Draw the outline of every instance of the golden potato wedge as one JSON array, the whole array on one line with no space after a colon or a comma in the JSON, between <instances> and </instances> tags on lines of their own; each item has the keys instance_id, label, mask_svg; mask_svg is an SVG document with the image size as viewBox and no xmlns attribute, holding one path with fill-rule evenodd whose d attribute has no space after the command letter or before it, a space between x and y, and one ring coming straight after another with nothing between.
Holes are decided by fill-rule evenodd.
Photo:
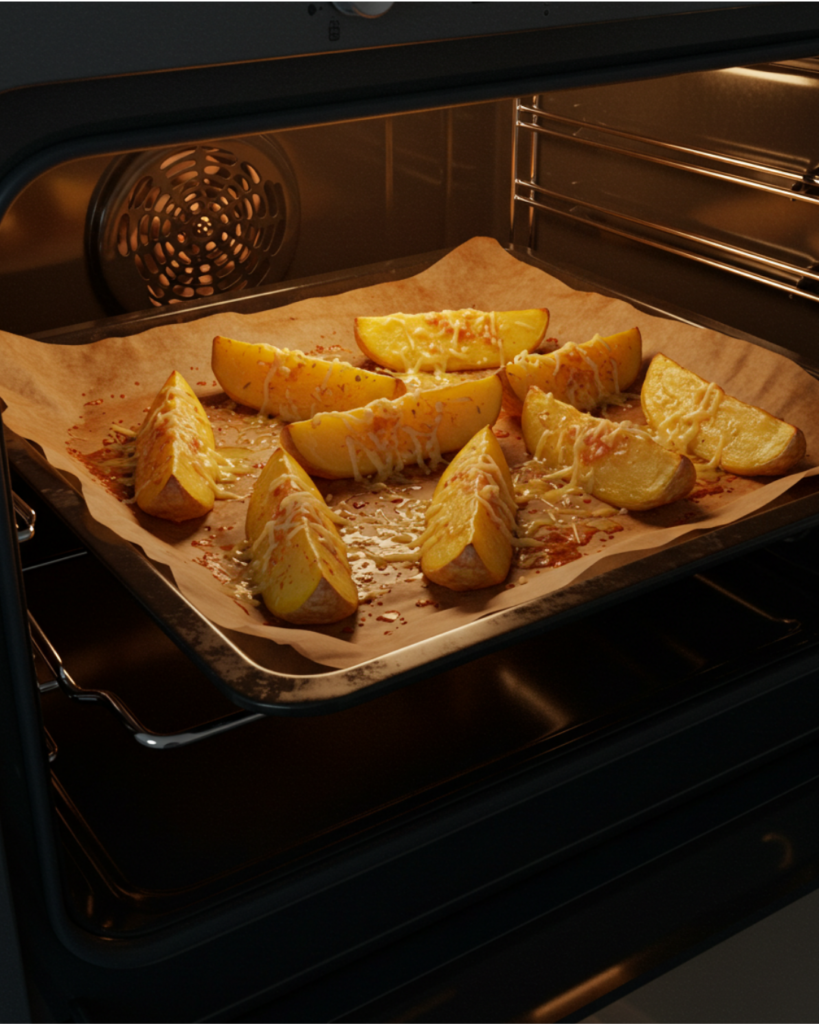
<instances>
[{"instance_id":1,"label":"golden potato wedge","mask_svg":"<svg viewBox=\"0 0 819 1024\"><path fill-rule=\"evenodd\" d=\"M705 380L659 353L652 360L641 392L641 403L648 423L662 445L675 450L688 452L733 474L747 476L783 475L804 457L806 449L805 437L800 429L777 418L761 409L742 402L726 394L722 388Z\"/></svg>"},{"instance_id":2,"label":"golden potato wedge","mask_svg":"<svg viewBox=\"0 0 819 1024\"><path fill-rule=\"evenodd\" d=\"M289 424L283 429L282 444L312 475L327 478L362 478L376 474L381 480L411 464L432 468L440 463L443 453L459 449L481 427L494 423L500 410L503 391L497 374L483 378L406 394L392 401L382 399L355 410L333 413L320 413L309 420Z\"/></svg>"},{"instance_id":3,"label":"golden potato wedge","mask_svg":"<svg viewBox=\"0 0 819 1024\"><path fill-rule=\"evenodd\" d=\"M639 329L633 329L605 337L598 336L583 344L566 343L554 352L542 355L524 353L504 367L504 380L507 387L519 402L519 412L529 387L533 385L582 411L590 411L611 395L624 391L634 382L640 370L642 359L642 344Z\"/></svg>"},{"instance_id":4,"label":"golden potato wedge","mask_svg":"<svg viewBox=\"0 0 819 1024\"><path fill-rule=\"evenodd\" d=\"M512 559L516 509L512 481L504 454L490 426L485 426L463 447L443 473L437 485L427 513L427 527L421 539L422 550L421 567L427 579L455 591L473 590L500 584L508 574Z\"/></svg>"},{"instance_id":5,"label":"golden potato wedge","mask_svg":"<svg viewBox=\"0 0 819 1024\"><path fill-rule=\"evenodd\" d=\"M358 317L355 322L355 336L361 350L376 364L401 372L448 372L500 367L520 353L534 350L545 336L549 315L547 309L535 309L500 312L484 312L472 309L464 309L416 314L399 313L383 317Z\"/></svg>"},{"instance_id":6,"label":"golden potato wedge","mask_svg":"<svg viewBox=\"0 0 819 1024\"><path fill-rule=\"evenodd\" d=\"M246 533L251 545L251 572L257 591L272 614L292 624L328 624L342 620L354 612L358 605L358 594L351 577L345 547L322 496L300 465L281 449L277 449L267 463L256 483L249 503L246 521Z\"/></svg>"},{"instance_id":7,"label":"golden potato wedge","mask_svg":"<svg viewBox=\"0 0 819 1024\"><path fill-rule=\"evenodd\" d=\"M183 376L174 370L155 398L136 438L135 495L137 506L147 513L176 523L202 516L212 509L218 487L219 472L213 432L203 407Z\"/></svg>"},{"instance_id":8,"label":"golden potato wedge","mask_svg":"<svg viewBox=\"0 0 819 1024\"><path fill-rule=\"evenodd\" d=\"M392 377L363 370L346 362L325 360L294 351L263 344L250 344L217 335L213 341L212 366L215 377L232 400L268 415L274 415L288 422L306 419L321 411L333 411L357 408L379 398L393 398L403 393L404 385Z\"/></svg>"},{"instance_id":9,"label":"golden potato wedge","mask_svg":"<svg viewBox=\"0 0 819 1024\"><path fill-rule=\"evenodd\" d=\"M696 482L696 472L692 463L687 457L663 448L643 432L626 423L616 423L584 413L533 386L527 393L522 414L523 434L528 450L552 469L571 471L567 485L578 487L613 506L634 511L646 510L676 501L689 493Z\"/></svg>"}]
</instances>

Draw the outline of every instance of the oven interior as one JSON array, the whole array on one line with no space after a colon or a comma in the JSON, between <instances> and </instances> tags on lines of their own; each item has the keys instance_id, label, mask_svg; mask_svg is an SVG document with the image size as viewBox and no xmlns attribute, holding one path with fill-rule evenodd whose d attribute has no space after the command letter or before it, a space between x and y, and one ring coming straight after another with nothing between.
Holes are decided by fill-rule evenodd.
<instances>
[{"instance_id":1,"label":"oven interior","mask_svg":"<svg viewBox=\"0 0 819 1024\"><path fill-rule=\"evenodd\" d=\"M518 877L590 846L637 816L650 817L792 748L810 731L817 641L817 511L811 488L805 488L806 513L744 543L628 590L624 599L534 630L509 646L485 650L376 698L326 715L266 717L189 745L160 751L137 744L109 707L70 698L54 681L53 646L67 672L84 690L112 692L157 733L186 731L225 719L237 709L180 647L157 617L66 524L59 501L8 439L26 604L43 635L35 660L67 922L91 940L80 955L100 958L95 941L120 943L148 961L155 936L194 929L205 914L263 891L299 892L338 864L469 806L474 827L493 800L507 809L508 835L478 868L464 849L446 854L463 875L434 884L432 867L414 866L425 899L412 910L398 897L369 933L389 933L453 900L470 901L509 872ZM164 317L204 315L234 299L246 308L344 288L366 275L401 274L476 235L487 235L572 282L776 348L811 371L819 365L814 330L819 277L819 198L809 125L819 104L819 63L804 60L595 87L312 127L209 143L228 191L268 159L280 189L260 193L269 221L249 204L245 224L258 240L284 208L269 247L281 247L280 259L247 274L238 293L219 292L218 271L168 277L138 236L122 232L104 203L139 206L140 182L186 159L185 147L76 159L46 172L24 190L0 223L0 300L4 329L56 342L140 331ZM621 743L646 747L667 739L657 775L630 789ZM511 814L535 794L550 827ZM314 940L311 961L334 955L333 939ZM675 757L671 737L687 731L694 749ZM599 793L581 782L607 771L612 783ZM294 952L281 973L295 979L305 967ZM37 513L32 538L24 541L27 505ZM726 721L743 727L726 737Z\"/></svg>"}]
</instances>

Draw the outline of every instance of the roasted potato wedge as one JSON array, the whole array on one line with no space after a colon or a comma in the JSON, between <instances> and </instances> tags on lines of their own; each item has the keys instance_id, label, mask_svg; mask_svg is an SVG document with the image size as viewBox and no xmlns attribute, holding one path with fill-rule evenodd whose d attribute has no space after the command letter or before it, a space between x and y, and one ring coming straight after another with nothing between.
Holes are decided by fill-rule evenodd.
<instances>
[{"instance_id":1,"label":"roasted potato wedge","mask_svg":"<svg viewBox=\"0 0 819 1024\"><path fill-rule=\"evenodd\" d=\"M696 483L696 472L689 458L663 448L643 432L626 423L616 423L584 413L533 386L528 391L522 413L523 435L529 451L553 470L571 470L570 484L579 487L612 506L633 511L642 511L673 502L687 495Z\"/></svg>"},{"instance_id":2,"label":"roasted potato wedge","mask_svg":"<svg viewBox=\"0 0 819 1024\"><path fill-rule=\"evenodd\" d=\"M363 370L343 361L330 361L266 344L250 344L217 335L213 341L212 366L215 377L228 396L238 403L290 422L309 418L318 412L344 410L359 407L379 398L393 398L405 392L404 385L392 377Z\"/></svg>"},{"instance_id":3,"label":"roasted potato wedge","mask_svg":"<svg viewBox=\"0 0 819 1024\"><path fill-rule=\"evenodd\" d=\"M283 429L282 442L312 476L363 479L376 473L381 480L411 464L433 468L440 463L442 453L459 449L482 427L494 423L500 410L503 390L496 374L484 378L406 394L392 401L381 399L358 409L343 412L318 414L309 420L289 424Z\"/></svg>"},{"instance_id":4,"label":"roasted potato wedge","mask_svg":"<svg viewBox=\"0 0 819 1024\"><path fill-rule=\"evenodd\" d=\"M534 350L545 336L549 315L546 309L497 312L484 312L472 309L463 309L417 314L399 313L383 317L358 317L355 322L355 336L361 350L375 363L398 372L448 372L500 367L520 353Z\"/></svg>"},{"instance_id":5,"label":"roasted potato wedge","mask_svg":"<svg viewBox=\"0 0 819 1024\"><path fill-rule=\"evenodd\" d=\"M489 425L479 431L458 453L441 476L427 512L427 527L421 539L422 548L421 569L429 580L455 591L465 591L501 584L508 574L512 559L516 509L512 481L504 454Z\"/></svg>"},{"instance_id":6,"label":"roasted potato wedge","mask_svg":"<svg viewBox=\"0 0 819 1024\"><path fill-rule=\"evenodd\" d=\"M176 522L181 522L204 515L212 509L218 487L219 472L213 432L203 407L183 376L174 370L155 398L136 438L135 497L138 507L148 514Z\"/></svg>"},{"instance_id":7,"label":"roasted potato wedge","mask_svg":"<svg viewBox=\"0 0 819 1024\"><path fill-rule=\"evenodd\" d=\"M771 476L784 474L804 457L806 449L805 437L800 429L779 419L759 408L747 404L727 394L716 384L710 383L663 355L659 354L652 359L641 393L641 403L648 423L662 444L675 450L687 452L718 465L727 472L745 476Z\"/></svg>"},{"instance_id":8,"label":"roasted potato wedge","mask_svg":"<svg viewBox=\"0 0 819 1024\"><path fill-rule=\"evenodd\" d=\"M351 577L345 547L323 498L311 479L294 459L281 449L276 449L256 482L249 504L246 521L246 535L251 544L251 573L257 590L271 613L292 624L313 625L334 623L352 614L358 606L358 594Z\"/></svg>"},{"instance_id":9,"label":"roasted potato wedge","mask_svg":"<svg viewBox=\"0 0 819 1024\"><path fill-rule=\"evenodd\" d=\"M627 390L639 374L642 358L642 344L639 329L633 329L605 337L598 336L581 344L566 343L555 351L547 354L522 354L504 367L503 378L507 389L517 401L519 413L529 387L533 385L580 410L590 411L611 395Z\"/></svg>"}]
</instances>

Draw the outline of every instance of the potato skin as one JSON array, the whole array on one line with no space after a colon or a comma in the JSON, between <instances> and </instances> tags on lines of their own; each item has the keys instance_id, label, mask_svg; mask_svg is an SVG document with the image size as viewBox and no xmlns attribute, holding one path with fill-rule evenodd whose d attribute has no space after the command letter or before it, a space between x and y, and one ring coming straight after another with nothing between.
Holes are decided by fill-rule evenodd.
<instances>
[{"instance_id":1,"label":"potato skin","mask_svg":"<svg viewBox=\"0 0 819 1024\"><path fill-rule=\"evenodd\" d=\"M427 528L422 538L421 569L431 581L455 591L467 591L496 585L504 581L510 569L513 552L512 540L516 513L512 481L503 451L488 425L480 430L457 454L440 478L427 513Z\"/></svg>"},{"instance_id":2,"label":"potato skin","mask_svg":"<svg viewBox=\"0 0 819 1024\"><path fill-rule=\"evenodd\" d=\"M696 482L696 470L688 458L664 448L646 436L617 428L623 426L581 412L533 386L527 394L522 416L522 427L527 448L551 468L568 468L573 465L574 439L583 434L589 442L581 442L580 463L586 478L583 487L596 497L614 506L632 511L644 511L676 501L690 493Z\"/></svg>"},{"instance_id":3,"label":"potato skin","mask_svg":"<svg viewBox=\"0 0 819 1024\"><path fill-rule=\"evenodd\" d=\"M767 462L762 464L755 469L754 475L769 476L778 476L783 475L800 462L806 456L806 439L801 429L795 427L795 433L780 454Z\"/></svg>"},{"instance_id":4,"label":"potato skin","mask_svg":"<svg viewBox=\"0 0 819 1024\"><path fill-rule=\"evenodd\" d=\"M358 607L358 594L351 577L345 546L331 518L321 494L299 464L279 448L270 458L256 484L248 506L246 522L246 534L251 545L253 575L265 605L272 614L292 624L301 625L331 624L348 617Z\"/></svg>"},{"instance_id":5,"label":"potato skin","mask_svg":"<svg viewBox=\"0 0 819 1024\"><path fill-rule=\"evenodd\" d=\"M383 479L407 465L418 464L433 467L440 462L442 453L460 449L480 427L494 423L500 411L503 391L497 374L475 380L470 380L434 389L408 393L393 401L379 400L361 408L341 413L322 413L308 420L290 424L282 432L282 444L311 475L330 479L361 478L375 474Z\"/></svg>"},{"instance_id":6,"label":"potato skin","mask_svg":"<svg viewBox=\"0 0 819 1024\"><path fill-rule=\"evenodd\" d=\"M740 401L662 354L652 358L641 393L641 402L646 419L663 444L680 449L684 448L708 462L719 454L719 466L727 472L743 476L774 476L784 474L804 457L806 450L805 436L800 429L759 408ZM675 437L675 428L684 432L680 437ZM674 428L667 426L673 420Z\"/></svg>"},{"instance_id":7,"label":"potato skin","mask_svg":"<svg viewBox=\"0 0 819 1024\"><path fill-rule=\"evenodd\" d=\"M597 337L578 345L567 344L548 354L523 354L505 366L503 371L504 381L511 407L519 414L529 387L534 386L583 411L590 411L596 407L608 396L627 390L637 377L642 364L642 340L638 327L606 337Z\"/></svg>"},{"instance_id":8,"label":"potato skin","mask_svg":"<svg viewBox=\"0 0 819 1024\"><path fill-rule=\"evenodd\" d=\"M174 522L182 522L205 515L213 508L215 497L214 483L216 474L214 435L202 405L182 375L174 371L155 397L136 439L135 497L138 507L148 514Z\"/></svg>"},{"instance_id":9,"label":"potato skin","mask_svg":"<svg viewBox=\"0 0 819 1024\"><path fill-rule=\"evenodd\" d=\"M221 336L213 339L212 364L214 375L228 396L238 403L290 422L306 419L321 411L332 411L356 408L380 398L395 398L406 390L404 384L389 376L364 370L339 360L327 360L265 344L250 344Z\"/></svg>"},{"instance_id":10,"label":"potato skin","mask_svg":"<svg viewBox=\"0 0 819 1024\"><path fill-rule=\"evenodd\" d=\"M399 372L451 372L499 367L520 353L534 350L545 336L549 318L548 309L537 309L497 312L488 312L472 309L461 309L417 314L398 313L381 317L358 317L355 322L355 334L358 345L367 357L377 364Z\"/></svg>"}]
</instances>

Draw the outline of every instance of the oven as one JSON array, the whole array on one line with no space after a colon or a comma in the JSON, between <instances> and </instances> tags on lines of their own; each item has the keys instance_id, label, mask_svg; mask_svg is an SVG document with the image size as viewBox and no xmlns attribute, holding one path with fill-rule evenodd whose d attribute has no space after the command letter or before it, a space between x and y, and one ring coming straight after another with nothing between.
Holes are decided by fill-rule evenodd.
<instances>
[{"instance_id":1,"label":"oven","mask_svg":"<svg viewBox=\"0 0 819 1024\"><path fill-rule=\"evenodd\" d=\"M209 622L162 564L89 511L89 489L7 421L2 440L1 564L2 922L5 1020L574 1020L817 886L818 488L810 474L749 511L571 579L566 585L403 645L340 667ZM805 4L239 4L210 12L132 4L10 5L0 121L0 395L20 369L6 352L73 353L66 371L105 338L140 345L184 335L212 317L282 320L304 303L341 302L354 290L400 286L466 254L592 294L726 345L741 342L742 364L817 375L817 158L808 132L819 102L819 15ZM191 246L213 235L185 204L188 182L203 183L232 218L230 244L205 266ZM181 167L189 175L155 220L152 203ZM154 255L159 239L180 238L174 261Z\"/></svg>"}]
</instances>

